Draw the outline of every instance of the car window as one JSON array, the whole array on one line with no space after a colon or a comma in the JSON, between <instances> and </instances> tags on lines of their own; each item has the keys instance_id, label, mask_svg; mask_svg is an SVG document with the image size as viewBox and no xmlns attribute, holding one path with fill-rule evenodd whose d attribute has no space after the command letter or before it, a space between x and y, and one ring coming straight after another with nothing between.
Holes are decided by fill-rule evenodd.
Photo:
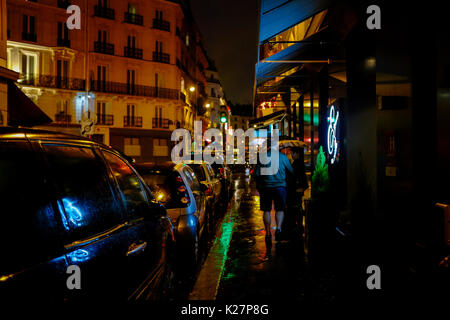
<instances>
[{"instance_id":1,"label":"car window","mask_svg":"<svg viewBox=\"0 0 450 320\"><path fill-rule=\"evenodd\" d=\"M214 178L215 176L215 175L214 171L210 165L211 164L206 163L205 165L206 165L208 172L210 176L210 178Z\"/></svg>"},{"instance_id":2,"label":"car window","mask_svg":"<svg viewBox=\"0 0 450 320\"><path fill-rule=\"evenodd\" d=\"M162 202L167 209L178 208L183 208L187 207L187 203L183 203L182 199L185 195L185 191L179 190L177 189L181 182L177 182L175 172L164 172L158 171L159 173L154 172L140 173L146 183L152 192L156 200Z\"/></svg>"},{"instance_id":3,"label":"car window","mask_svg":"<svg viewBox=\"0 0 450 320\"><path fill-rule=\"evenodd\" d=\"M63 248L62 238L63 234L61 226L56 219L51 195L43 173L42 163L38 160L36 154L31 151L28 142L0 142L0 200L1 204L0 243L0 249L2 257L0 265L0 276L17 272L36 264L47 261L62 254Z\"/></svg>"},{"instance_id":4,"label":"car window","mask_svg":"<svg viewBox=\"0 0 450 320\"><path fill-rule=\"evenodd\" d=\"M132 219L143 217L149 212L149 205L145 190L144 189L139 178L130 167L130 166L117 156L107 151L103 151L104 156L110 167L113 174L116 179L120 189L123 201L125 205L127 216Z\"/></svg>"},{"instance_id":5,"label":"car window","mask_svg":"<svg viewBox=\"0 0 450 320\"><path fill-rule=\"evenodd\" d=\"M189 166L185 166L182 171L187 180L190 185L191 189L194 191L201 191L199 180L198 181L197 177L194 172Z\"/></svg>"},{"instance_id":6,"label":"car window","mask_svg":"<svg viewBox=\"0 0 450 320\"><path fill-rule=\"evenodd\" d=\"M115 197L105 166L96 156L93 150L87 147L52 145L53 144L44 144L43 146L51 171L56 183L59 200L59 207L62 213L63 223L64 228L68 231L70 241L81 240L106 231L124 222L123 221L120 204Z\"/></svg>"},{"instance_id":7,"label":"car window","mask_svg":"<svg viewBox=\"0 0 450 320\"><path fill-rule=\"evenodd\" d=\"M197 164L192 164L194 165L190 165L194 172L200 182L203 181L207 181L207 179L204 171L201 165Z\"/></svg>"}]
</instances>

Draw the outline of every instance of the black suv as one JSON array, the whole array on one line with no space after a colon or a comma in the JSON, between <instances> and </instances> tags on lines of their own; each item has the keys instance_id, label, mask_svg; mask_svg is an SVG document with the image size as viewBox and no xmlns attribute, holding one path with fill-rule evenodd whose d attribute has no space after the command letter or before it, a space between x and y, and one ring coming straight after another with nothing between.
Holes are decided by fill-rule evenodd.
<instances>
[{"instance_id":1,"label":"black suv","mask_svg":"<svg viewBox=\"0 0 450 320\"><path fill-rule=\"evenodd\" d=\"M83 138L45 131L0 127L0 250L1 254L0 271L0 295L12 299L27 299L76 300L86 298L124 300L163 298L170 290L173 277L171 262L174 237L172 225L164 207L155 199L141 178L122 156L111 148ZM81 283L81 289L73 288Z\"/></svg>"}]
</instances>

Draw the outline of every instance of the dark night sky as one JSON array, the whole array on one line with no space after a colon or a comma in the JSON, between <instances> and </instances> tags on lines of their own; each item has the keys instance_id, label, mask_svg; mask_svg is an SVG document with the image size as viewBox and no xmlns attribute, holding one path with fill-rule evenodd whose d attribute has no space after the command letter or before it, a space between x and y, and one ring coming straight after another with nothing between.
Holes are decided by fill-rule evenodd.
<instances>
[{"instance_id":1,"label":"dark night sky","mask_svg":"<svg viewBox=\"0 0 450 320\"><path fill-rule=\"evenodd\" d=\"M191 0L191 5L194 17L204 38L205 46L211 59L215 61L228 101L235 103L246 104L250 104L252 100L254 76L254 70L257 57L258 0Z\"/></svg>"}]
</instances>

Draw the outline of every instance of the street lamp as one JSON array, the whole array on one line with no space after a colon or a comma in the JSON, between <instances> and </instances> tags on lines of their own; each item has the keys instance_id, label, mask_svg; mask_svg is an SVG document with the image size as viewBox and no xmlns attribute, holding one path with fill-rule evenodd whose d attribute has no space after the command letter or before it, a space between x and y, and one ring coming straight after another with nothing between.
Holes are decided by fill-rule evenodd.
<instances>
[{"instance_id":1,"label":"street lamp","mask_svg":"<svg viewBox=\"0 0 450 320\"><path fill-rule=\"evenodd\" d=\"M210 104L208 102L206 105L206 108L210 108Z\"/></svg>"},{"instance_id":2,"label":"street lamp","mask_svg":"<svg viewBox=\"0 0 450 320\"><path fill-rule=\"evenodd\" d=\"M189 88L190 92L194 92L195 91L195 87L193 86L192 86Z\"/></svg>"}]
</instances>

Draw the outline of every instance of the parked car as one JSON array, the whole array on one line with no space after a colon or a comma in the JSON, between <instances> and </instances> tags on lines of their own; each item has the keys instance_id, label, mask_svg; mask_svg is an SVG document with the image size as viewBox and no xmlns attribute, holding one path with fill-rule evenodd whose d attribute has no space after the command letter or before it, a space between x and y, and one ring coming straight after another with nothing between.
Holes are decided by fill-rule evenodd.
<instances>
[{"instance_id":1,"label":"parked car","mask_svg":"<svg viewBox=\"0 0 450 320\"><path fill-rule=\"evenodd\" d=\"M2 255L0 266L0 296L15 299L75 300L88 298L116 300L158 299L167 296L173 278L172 259L175 245L172 225L165 209L154 197L142 179L121 155L111 148L84 138L51 132L3 127L0 131L0 198L2 218L0 224L0 248ZM76 278L78 269L80 283L74 278L69 279L72 271Z\"/></svg>"},{"instance_id":2,"label":"parked car","mask_svg":"<svg viewBox=\"0 0 450 320\"><path fill-rule=\"evenodd\" d=\"M207 199L207 205L211 215L215 214L214 213L215 207L219 204L221 196L221 181L217 177L214 172L211 166L207 162L203 161L198 163L198 162L190 160L190 161L183 162L190 166L193 170L196 176L200 183L206 186L205 192Z\"/></svg>"},{"instance_id":3,"label":"parked car","mask_svg":"<svg viewBox=\"0 0 450 320\"><path fill-rule=\"evenodd\" d=\"M174 226L174 231L178 249L179 256L188 258L194 265L197 263L199 255L199 239L207 229L206 208L206 197L203 191L204 189L197 179L193 170L187 165L169 162L162 164L147 163L137 164L135 167L149 187L157 200L163 203Z\"/></svg>"},{"instance_id":4,"label":"parked car","mask_svg":"<svg viewBox=\"0 0 450 320\"><path fill-rule=\"evenodd\" d=\"M221 182L222 193L221 194L228 199L230 198L232 189L232 174L231 170L225 163L221 164L217 163L210 164L213 169L216 176Z\"/></svg>"}]
</instances>

